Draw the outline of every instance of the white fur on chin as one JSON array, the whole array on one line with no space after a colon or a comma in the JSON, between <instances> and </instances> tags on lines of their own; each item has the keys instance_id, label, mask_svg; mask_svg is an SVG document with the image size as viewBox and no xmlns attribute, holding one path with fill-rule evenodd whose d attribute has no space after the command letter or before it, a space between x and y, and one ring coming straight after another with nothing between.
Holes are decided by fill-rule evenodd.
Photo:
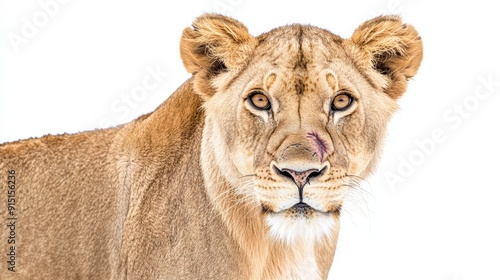
<instances>
[{"instance_id":1,"label":"white fur on chin","mask_svg":"<svg viewBox=\"0 0 500 280\"><path fill-rule=\"evenodd\" d=\"M287 213L271 213L266 218L266 222L269 227L269 235L275 240L291 245L295 242L299 242L312 243L320 240L324 238L331 238L335 225L335 221L331 214L327 213L322 213L316 212L308 217L301 215L298 216L294 215L287 215Z\"/></svg>"},{"instance_id":2,"label":"white fur on chin","mask_svg":"<svg viewBox=\"0 0 500 280\"><path fill-rule=\"evenodd\" d=\"M335 228L335 221L332 214L318 212L300 213L294 213L290 210L278 213L271 213L266 217L266 221L269 227L269 235L275 240L283 243L291 249L288 261L283 263L282 274L276 277L281 280L296 279L318 280L322 278L318 266L315 254L315 245L322 240L331 238Z\"/></svg>"}]
</instances>

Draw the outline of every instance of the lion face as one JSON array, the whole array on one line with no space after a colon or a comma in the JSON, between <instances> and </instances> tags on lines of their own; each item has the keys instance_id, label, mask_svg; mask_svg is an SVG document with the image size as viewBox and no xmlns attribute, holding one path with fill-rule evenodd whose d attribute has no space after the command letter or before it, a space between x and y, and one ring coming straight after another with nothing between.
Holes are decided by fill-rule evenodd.
<instances>
[{"instance_id":1,"label":"lion face","mask_svg":"<svg viewBox=\"0 0 500 280\"><path fill-rule=\"evenodd\" d=\"M297 238L315 239L322 236L327 236L335 229L334 216L338 215L347 192L372 170L380 150L387 122L397 107L396 100L405 90L407 79L415 74L421 59L421 43L415 30L394 17L377 18L359 27L350 40L343 39L325 30L310 26L294 25L278 28L256 38L249 35L244 26L233 20L220 16L209 16L198 19L193 29L186 29L181 43L183 60L187 69L195 74L194 87L205 100L206 119L203 146L207 153L201 155L206 169L217 169L221 175L214 175L215 171L207 171L206 181L218 176L230 186L229 191L238 194L244 202L259 208L274 238L290 242Z\"/></svg>"}]
</instances>

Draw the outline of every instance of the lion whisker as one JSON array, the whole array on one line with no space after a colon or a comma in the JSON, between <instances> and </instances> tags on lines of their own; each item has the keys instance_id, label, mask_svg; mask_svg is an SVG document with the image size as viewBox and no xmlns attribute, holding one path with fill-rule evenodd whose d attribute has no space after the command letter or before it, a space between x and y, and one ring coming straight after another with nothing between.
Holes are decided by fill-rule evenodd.
<instances>
[{"instance_id":1,"label":"lion whisker","mask_svg":"<svg viewBox=\"0 0 500 280\"><path fill-rule=\"evenodd\" d=\"M370 186L369 182L365 179L355 175L349 175L346 177L350 180L343 185L349 188L349 192L347 192L344 203L344 207L342 209L342 213L345 213L353 223L360 220L354 218L354 213L359 213L366 218L370 220L372 213L368 207L368 200L373 197L372 193L362 186L365 185Z\"/></svg>"}]
</instances>

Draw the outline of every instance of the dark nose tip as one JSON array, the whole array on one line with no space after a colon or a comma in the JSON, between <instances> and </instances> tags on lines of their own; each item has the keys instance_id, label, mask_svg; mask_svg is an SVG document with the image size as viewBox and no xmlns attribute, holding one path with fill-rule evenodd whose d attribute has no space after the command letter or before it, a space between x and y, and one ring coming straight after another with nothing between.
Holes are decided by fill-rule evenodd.
<instances>
[{"instance_id":1,"label":"dark nose tip","mask_svg":"<svg viewBox=\"0 0 500 280\"><path fill-rule=\"evenodd\" d=\"M278 167L274 166L276 173L287 178L288 178L294 182L299 189L300 196L301 202L302 200L302 191L304 187L309 181L312 178L320 176L324 171L326 167L320 170L318 169L311 169L303 171L296 171L291 169L285 168L279 169Z\"/></svg>"}]
</instances>

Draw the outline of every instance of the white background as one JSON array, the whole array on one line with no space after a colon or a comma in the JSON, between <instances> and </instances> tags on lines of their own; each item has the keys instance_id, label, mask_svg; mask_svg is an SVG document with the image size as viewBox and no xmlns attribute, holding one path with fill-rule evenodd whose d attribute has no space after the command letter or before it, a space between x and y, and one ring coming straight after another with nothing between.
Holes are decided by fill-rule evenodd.
<instances>
[{"instance_id":1,"label":"white background","mask_svg":"<svg viewBox=\"0 0 500 280\"><path fill-rule=\"evenodd\" d=\"M182 31L196 17L205 12L216 11L235 17L247 25L251 33L256 35L278 26L290 23L306 23L326 28L344 37L349 37L359 24L378 14L399 14L420 31L424 44L424 60L419 73L411 82L407 93L400 101L401 109L394 117L390 125L384 154L376 174L372 176L359 192L353 195L343 217L339 246L329 279L440 280L500 280L500 201L498 175L500 171L499 159L500 55L498 8L493 1L468 1L440 3L414 0L350 1L273 1L225 0L191 1L95 1L67 0L47 15L42 6L50 0L0 1L0 142L67 132L72 133L127 122L142 114L153 110L188 77L179 58L178 42ZM139 88L150 70L156 68L169 74L159 77L154 89L138 92ZM432 139L436 133L442 136Z\"/></svg>"}]
</instances>

